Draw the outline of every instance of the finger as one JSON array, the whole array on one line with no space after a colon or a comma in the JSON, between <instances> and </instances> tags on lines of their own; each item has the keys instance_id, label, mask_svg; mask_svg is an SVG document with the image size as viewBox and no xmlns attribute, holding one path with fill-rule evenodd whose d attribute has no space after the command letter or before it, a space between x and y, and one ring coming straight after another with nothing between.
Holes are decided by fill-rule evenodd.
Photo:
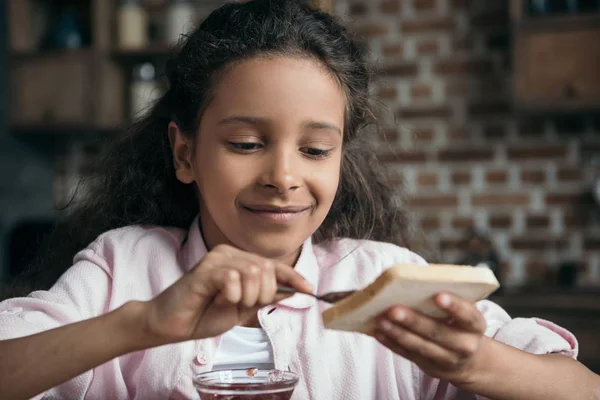
<instances>
[{"instance_id":1,"label":"finger","mask_svg":"<svg viewBox=\"0 0 600 400\"><path fill-rule=\"evenodd\" d=\"M394 339L391 338L384 333L379 330L373 332L373 337L380 343L398 355L402 356L402 357L411 361L415 362L418 360L411 359L411 356L408 351L396 343Z\"/></svg>"},{"instance_id":2,"label":"finger","mask_svg":"<svg viewBox=\"0 0 600 400\"><path fill-rule=\"evenodd\" d=\"M262 270L259 266L253 263L249 264L244 260L237 259L237 266L242 276L242 299L241 303L243 306L248 308L256 306L260 293L261 288Z\"/></svg>"},{"instance_id":3,"label":"finger","mask_svg":"<svg viewBox=\"0 0 600 400\"><path fill-rule=\"evenodd\" d=\"M277 282L275 272L275 266L273 262L267 261L264 265L262 270L261 277L261 285L258 302L262 305L266 305L272 303L274 299L275 295L277 291Z\"/></svg>"},{"instance_id":4,"label":"finger","mask_svg":"<svg viewBox=\"0 0 600 400\"><path fill-rule=\"evenodd\" d=\"M217 300L219 304L229 303L232 304L238 304L242 298L242 290L240 274L236 269L225 268L213 270L212 279L216 288L217 288L219 293Z\"/></svg>"},{"instance_id":5,"label":"finger","mask_svg":"<svg viewBox=\"0 0 600 400\"><path fill-rule=\"evenodd\" d=\"M243 258L260 266L264 267L266 263L273 263L275 268L275 274L277 282L285 284L299 291L307 293L312 293L313 289L312 285L301 275L294 270L294 268L277 260L264 258L260 256L229 246L224 245L219 247L220 252L227 255L231 258Z\"/></svg>"},{"instance_id":6,"label":"finger","mask_svg":"<svg viewBox=\"0 0 600 400\"><path fill-rule=\"evenodd\" d=\"M190 287L193 288L194 292L203 297L211 297L216 295L225 287L224 274L225 271L218 268L220 255L215 256L209 253L183 278L188 282Z\"/></svg>"},{"instance_id":7,"label":"finger","mask_svg":"<svg viewBox=\"0 0 600 400\"><path fill-rule=\"evenodd\" d=\"M275 294L277 289L277 284L275 276L275 263L270 260L265 260L261 266L253 262L257 258L241 257L235 255L227 259L228 268L237 270L241 277L242 297L239 304L245 308L250 308L258 305L262 306L273 303Z\"/></svg>"},{"instance_id":8,"label":"finger","mask_svg":"<svg viewBox=\"0 0 600 400\"><path fill-rule=\"evenodd\" d=\"M235 270L238 274L240 278L241 296L239 303L243 308L250 308L256 306L259 296L261 288L261 282L262 268L254 263L248 261L248 259L235 256L228 256L224 262L227 263L223 266L219 266L219 269L224 269Z\"/></svg>"},{"instance_id":9,"label":"finger","mask_svg":"<svg viewBox=\"0 0 600 400\"><path fill-rule=\"evenodd\" d=\"M446 368L456 366L460 359L457 354L442 347L435 343L431 342L404 328L393 323L387 319L383 319L379 324L376 333L376 339L385 341L384 345L393 351L415 362L423 360L438 366Z\"/></svg>"},{"instance_id":10,"label":"finger","mask_svg":"<svg viewBox=\"0 0 600 400\"><path fill-rule=\"evenodd\" d=\"M438 306L449 314L452 319L453 326L459 327L463 329L471 332L483 334L486 329L486 321L475 305L453 294L442 292L435 296L435 301Z\"/></svg>"},{"instance_id":11,"label":"finger","mask_svg":"<svg viewBox=\"0 0 600 400\"><path fill-rule=\"evenodd\" d=\"M195 280L199 287L198 292L205 296L213 296L218 290L214 287L206 287L207 280L206 277L211 270L224 267L232 267L243 273L243 268L239 268L239 263L234 260L242 259L246 260L248 264L253 263L262 267L267 263L273 263L277 282L284 284L304 293L312 293L313 289L311 284L307 281L291 267L276 260L270 260L232 247L227 245L219 245L206 255L199 265L191 271L191 278Z\"/></svg>"},{"instance_id":12,"label":"finger","mask_svg":"<svg viewBox=\"0 0 600 400\"><path fill-rule=\"evenodd\" d=\"M313 293L313 285L291 267L287 265L278 262L275 266L275 273L277 282L282 284L293 288L300 292L305 293Z\"/></svg>"},{"instance_id":13,"label":"finger","mask_svg":"<svg viewBox=\"0 0 600 400\"><path fill-rule=\"evenodd\" d=\"M218 295L219 304L222 303L240 304L245 307L251 307L256 305L260 289L260 280L261 268L253 264L249 263L247 259L235 257L230 254L226 254L221 250L220 252L207 254L200 268L195 268L188 277L192 280L194 286L199 294L208 297Z\"/></svg>"},{"instance_id":14,"label":"finger","mask_svg":"<svg viewBox=\"0 0 600 400\"><path fill-rule=\"evenodd\" d=\"M257 305L253 308L258 310L262 308L267 305L275 304L286 299L295 296L291 292L290 294L286 293L276 293L270 302L264 305ZM232 303L226 299L224 293L219 293L215 299L215 304L219 306L232 305L237 305L239 302ZM242 309L247 310L247 307Z\"/></svg>"},{"instance_id":15,"label":"finger","mask_svg":"<svg viewBox=\"0 0 600 400\"><path fill-rule=\"evenodd\" d=\"M199 283L206 282L206 275L214 275L216 286L212 288L213 293L219 291L223 292L219 298L219 302L238 304L246 308L252 307L256 305L258 301L260 293L263 267L258 263L254 262L256 258L247 257L244 253L239 256L240 252L228 246L222 245L215 247L215 251L211 252L205 256L202 267L197 269L191 276ZM233 282L226 286L218 281L224 276L222 271L226 271L231 270L236 271L237 277L237 281Z\"/></svg>"},{"instance_id":16,"label":"finger","mask_svg":"<svg viewBox=\"0 0 600 400\"><path fill-rule=\"evenodd\" d=\"M479 336L469 332L448 325L448 324L405 307L399 306L390 309L383 317L388 319L392 322L414 333L427 340L437 344L442 347L464 356L468 356L475 352Z\"/></svg>"}]
</instances>

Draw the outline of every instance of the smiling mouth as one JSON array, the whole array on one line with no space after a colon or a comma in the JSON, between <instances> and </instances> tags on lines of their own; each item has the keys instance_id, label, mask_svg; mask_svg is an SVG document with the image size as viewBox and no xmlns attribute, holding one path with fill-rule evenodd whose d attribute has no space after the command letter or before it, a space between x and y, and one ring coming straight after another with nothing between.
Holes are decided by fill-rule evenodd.
<instances>
[{"instance_id":1,"label":"smiling mouth","mask_svg":"<svg viewBox=\"0 0 600 400\"><path fill-rule=\"evenodd\" d=\"M243 206L244 209L264 220L277 223L288 223L293 222L301 217L313 207L309 206L294 206L280 207L265 205L257 205L255 206Z\"/></svg>"}]
</instances>

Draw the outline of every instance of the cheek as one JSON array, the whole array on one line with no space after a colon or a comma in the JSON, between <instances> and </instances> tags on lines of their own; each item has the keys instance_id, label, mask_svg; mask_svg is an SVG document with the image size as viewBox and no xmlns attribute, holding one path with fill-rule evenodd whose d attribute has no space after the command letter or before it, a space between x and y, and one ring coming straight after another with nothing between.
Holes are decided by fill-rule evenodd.
<instances>
[{"instance_id":1,"label":"cheek","mask_svg":"<svg viewBox=\"0 0 600 400\"><path fill-rule=\"evenodd\" d=\"M315 174L311 180L312 182L312 189L319 203L323 205L331 205L337 192L340 179L340 171L339 166L332 168L324 168Z\"/></svg>"},{"instance_id":2,"label":"cheek","mask_svg":"<svg viewBox=\"0 0 600 400\"><path fill-rule=\"evenodd\" d=\"M204 162L199 162L195 163L195 174L201 196L204 202L208 204L230 204L234 202L237 194L241 191L247 179L247 169L241 168L237 168L230 163L224 163L214 157L206 157Z\"/></svg>"}]
</instances>

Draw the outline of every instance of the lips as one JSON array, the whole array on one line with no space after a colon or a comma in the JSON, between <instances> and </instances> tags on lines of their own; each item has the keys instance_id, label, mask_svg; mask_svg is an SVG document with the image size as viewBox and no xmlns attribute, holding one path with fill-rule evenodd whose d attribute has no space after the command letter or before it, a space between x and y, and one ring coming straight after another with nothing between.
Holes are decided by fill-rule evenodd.
<instances>
[{"instance_id":1,"label":"lips","mask_svg":"<svg viewBox=\"0 0 600 400\"><path fill-rule=\"evenodd\" d=\"M262 204L263 205L246 205L242 207L253 215L259 217L262 221L267 221L271 223L286 224L292 223L300 218L313 207L310 206L296 205L279 206Z\"/></svg>"},{"instance_id":2,"label":"lips","mask_svg":"<svg viewBox=\"0 0 600 400\"><path fill-rule=\"evenodd\" d=\"M278 213L299 213L308 210L311 206L285 206L263 205L248 205L243 207L253 212Z\"/></svg>"}]
</instances>

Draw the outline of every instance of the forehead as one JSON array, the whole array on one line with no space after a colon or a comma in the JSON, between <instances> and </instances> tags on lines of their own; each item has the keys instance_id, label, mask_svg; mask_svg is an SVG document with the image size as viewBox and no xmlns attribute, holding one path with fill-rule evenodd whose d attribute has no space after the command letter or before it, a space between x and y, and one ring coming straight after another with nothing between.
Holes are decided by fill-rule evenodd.
<instances>
[{"instance_id":1,"label":"forehead","mask_svg":"<svg viewBox=\"0 0 600 400\"><path fill-rule=\"evenodd\" d=\"M281 116L303 118L324 118L341 125L345 113L346 97L342 87L332 74L321 64L315 60L292 57L261 57L240 62L228 67L221 75L213 91L209 109L225 117L228 113L259 114L264 118Z\"/></svg>"}]
</instances>

